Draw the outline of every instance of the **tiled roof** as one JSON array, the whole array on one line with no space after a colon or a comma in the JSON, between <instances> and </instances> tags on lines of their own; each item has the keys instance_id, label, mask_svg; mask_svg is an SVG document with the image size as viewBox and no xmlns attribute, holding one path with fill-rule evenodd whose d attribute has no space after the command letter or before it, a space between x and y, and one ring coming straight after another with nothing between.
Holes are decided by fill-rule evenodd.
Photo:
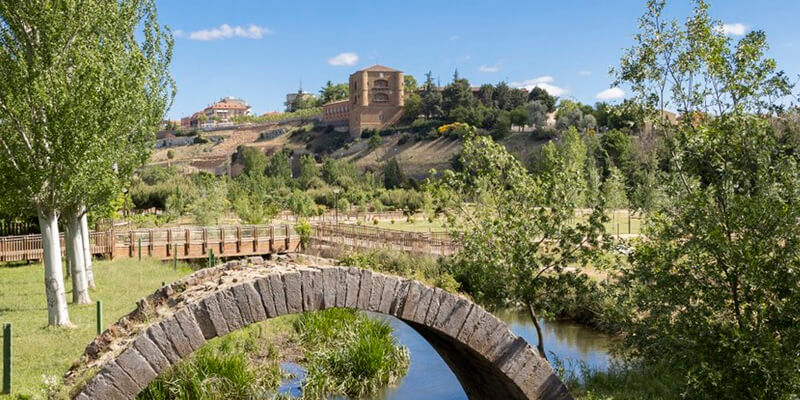
<instances>
[{"instance_id":1,"label":"tiled roof","mask_svg":"<svg viewBox=\"0 0 800 400\"><path fill-rule=\"evenodd\" d=\"M369 71L388 72L401 72L401 71L384 66L379 64L376 64L372 66L362 70L360 71Z\"/></svg>"}]
</instances>

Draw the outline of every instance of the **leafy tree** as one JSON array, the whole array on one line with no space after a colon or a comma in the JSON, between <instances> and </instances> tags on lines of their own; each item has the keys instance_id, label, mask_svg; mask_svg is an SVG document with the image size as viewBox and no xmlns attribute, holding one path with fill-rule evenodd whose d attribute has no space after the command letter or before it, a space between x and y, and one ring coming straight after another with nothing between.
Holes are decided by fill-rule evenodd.
<instances>
[{"instance_id":1,"label":"leafy tree","mask_svg":"<svg viewBox=\"0 0 800 400\"><path fill-rule=\"evenodd\" d=\"M512 104L511 97L511 90L506 82L499 82L495 87L492 94L495 106L502 110L508 111L512 109L511 104Z\"/></svg>"},{"instance_id":2,"label":"leafy tree","mask_svg":"<svg viewBox=\"0 0 800 400\"><path fill-rule=\"evenodd\" d=\"M555 111L555 107L557 99L556 97L550 95L546 90L539 87L534 87L530 92L528 96L528 102L540 102L546 106L546 113L551 113Z\"/></svg>"},{"instance_id":3,"label":"leafy tree","mask_svg":"<svg viewBox=\"0 0 800 400\"><path fill-rule=\"evenodd\" d=\"M412 93L416 94L416 92L418 89L418 85L417 81L414 76L409 74L405 74L403 78L404 78L404 91L406 95L412 94Z\"/></svg>"},{"instance_id":4,"label":"leafy tree","mask_svg":"<svg viewBox=\"0 0 800 400\"><path fill-rule=\"evenodd\" d=\"M313 108L317 106L317 101L314 96L301 90L298 90L297 94L290 107L287 111L294 112L301 110Z\"/></svg>"},{"instance_id":5,"label":"leafy tree","mask_svg":"<svg viewBox=\"0 0 800 400\"><path fill-rule=\"evenodd\" d=\"M494 87L490 84L484 84L480 86L479 93L479 100L483 105L487 107L491 107L495 106L493 95L494 91Z\"/></svg>"},{"instance_id":6,"label":"leafy tree","mask_svg":"<svg viewBox=\"0 0 800 400\"><path fill-rule=\"evenodd\" d=\"M380 132L376 129L370 137L368 144L368 149L373 150L377 149L380 145L382 141L382 139L380 135Z\"/></svg>"},{"instance_id":7,"label":"leafy tree","mask_svg":"<svg viewBox=\"0 0 800 400\"><path fill-rule=\"evenodd\" d=\"M429 71L426 75L426 80L424 86L424 91L422 97L422 111L428 119L438 117L442 115L442 95L433 82L432 77L432 73Z\"/></svg>"},{"instance_id":8,"label":"leafy tree","mask_svg":"<svg viewBox=\"0 0 800 400\"><path fill-rule=\"evenodd\" d=\"M541 101L536 100L531 102L527 104L526 108L528 115L529 123L533 125L537 128L542 128L547 126L547 115L548 109L546 104Z\"/></svg>"},{"instance_id":9,"label":"leafy tree","mask_svg":"<svg viewBox=\"0 0 800 400\"><path fill-rule=\"evenodd\" d=\"M505 148L486 137L470 136L463 143L462 152L463 172L445 171L441 181L433 185L458 196L443 208L453 207L457 213L450 223L451 228L464 246L464 250L456 254L453 266L454 275L475 299L483 304L501 306L517 303L525 305L536 328L539 338L537 347L541 355L545 357L543 334L538 322L539 317L556 307L562 296L552 297L552 293L561 290L578 290L586 277L565 268L571 266L579 267L595 260L596 252L589 249L598 247L602 244L599 239L605 217L601 205L597 206L587 220L573 223L575 190L582 190L582 176L567 168L554 168L542 174L532 175Z\"/></svg>"},{"instance_id":10,"label":"leafy tree","mask_svg":"<svg viewBox=\"0 0 800 400\"><path fill-rule=\"evenodd\" d=\"M403 114L402 118L404 122L409 123L413 122L423 113L423 109L422 98L418 93L414 92L409 92L406 96L404 105Z\"/></svg>"},{"instance_id":11,"label":"leafy tree","mask_svg":"<svg viewBox=\"0 0 800 400\"><path fill-rule=\"evenodd\" d=\"M321 106L330 102L331 102L348 98L349 94L349 85L346 83L342 83L334 85L331 81L327 81L326 85L320 89L320 96L317 102L317 106Z\"/></svg>"},{"instance_id":12,"label":"leafy tree","mask_svg":"<svg viewBox=\"0 0 800 400\"><path fill-rule=\"evenodd\" d=\"M225 181L206 173L202 173L192 176L197 191L197 195L187 207L188 211L192 214L196 223L203 226L214 225L218 223L221 216L230 208L230 204L227 199L228 189ZM263 175L250 177L246 175L242 175L246 180L264 177Z\"/></svg>"},{"instance_id":13,"label":"leafy tree","mask_svg":"<svg viewBox=\"0 0 800 400\"><path fill-rule=\"evenodd\" d=\"M300 189L306 190L323 186L320 177L320 172L316 162L313 156L306 154L301 157L300 162L300 173L297 179L297 182Z\"/></svg>"},{"instance_id":14,"label":"leafy tree","mask_svg":"<svg viewBox=\"0 0 800 400\"><path fill-rule=\"evenodd\" d=\"M630 163L631 151L631 142L629 136L617 130L612 130L603 134L600 138L599 154L598 158L603 168L603 173L606 177L610 175L610 168L615 167L623 171L627 171Z\"/></svg>"},{"instance_id":15,"label":"leafy tree","mask_svg":"<svg viewBox=\"0 0 800 400\"><path fill-rule=\"evenodd\" d=\"M383 170L384 180L384 188L389 189L401 188L404 184L406 179L396 158L391 158L384 166Z\"/></svg>"},{"instance_id":16,"label":"leafy tree","mask_svg":"<svg viewBox=\"0 0 800 400\"><path fill-rule=\"evenodd\" d=\"M242 147L241 152L243 167L243 173L248 175L253 174L264 174L267 169L268 158L261 150L251 147Z\"/></svg>"},{"instance_id":17,"label":"leafy tree","mask_svg":"<svg viewBox=\"0 0 800 400\"><path fill-rule=\"evenodd\" d=\"M269 164L266 169L267 176L276 178L285 185L292 183L292 171L290 157L286 151L279 151L272 156L269 161Z\"/></svg>"},{"instance_id":18,"label":"leafy tree","mask_svg":"<svg viewBox=\"0 0 800 400\"><path fill-rule=\"evenodd\" d=\"M59 216L64 216L68 225L73 227L67 240L75 256L83 254L80 221L88 210L105 205L118 196L131 177L133 170L147 159L157 130L174 92L174 85L168 73L172 44L170 32L158 24L154 2L149 0L123 0L116 2L84 2L65 0L56 6L45 1L5 1L0 4L0 70L4 71L0 84L0 163L0 198L13 199L13 208L21 214L37 214L41 225L46 295L49 325L69 325L62 271L58 224Z\"/></svg>"},{"instance_id":19,"label":"leafy tree","mask_svg":"<svg viewBox=\"0 0 800 400\"><path fill-rule=\"evenodd\" d=\"M658 207L645 230L648 239L638 244L620 284L631 294L632 311L627 323L625 345L642 365L666 365L683 379L679 383L684 397L702 399L790 399L800 392L800 336L796 327L800 324L800 223L800 194L796 184L800 171L796 149L770 121L782 112L781 98L793 88L782 72L778 72L775 61L765 57L767 44L764 32L752 31L735 43L722 33L721 23L710 18L706 3L698 0L693 13L683 25L663 18L665 2L651 0L640 22L642 32L636 35L636 43L625 53L615 73L618 81L629 84L638 100L647 107L648 116L659 122L655 127L672 142L665 162L673 175L668 179L672 205ZM708 118L682 118L677 126L667 121L659 111L673 106L686 115L704 115Z\"/></svg>"},{"instance_id":20,"label":"leafy tree","mask_svg":"<svg viewBox=\"0 0 800 400\"><path fill-rule=\"evenodd\" d=\"M525 125L526 125L530 122L528 113L527 109L523 106L519 106L511 111L509 114L509 120L511 125L515 125L519 127L520 131L522 131Z\"/></svg>"},{"instance_id":21,"label":"leafy tree","mask_svg":"<svg viewBox=\"0 0 800 400\"><path fill-rule=\"evenodd\" d=\"M525 105L528 101L528 93L526 89L522 88L515 88L510 91L508 109L510 111L517 108Z\"/></svg>"},{"instance_id":22,"label":"leafy tree","mask_svg":"<svg viewBox=\"0 0 800 400\"><path fill-rule=\"evenodd\" d=\"M627 208L629 204L628 201L626 191L625 176L617 167L611 166L608 171L608 175L601 186L601 191L604 197L607 206L614 209L618 209Z\"/></svg>"},{"instance_id":23,"label":"leafy tree","mask_svg":"<svg viewBox=\"0 0 800 400\"><path fill-rule=\"evenodd\" d=\"M496 114L496 119L492 130L491 135L494 140L500 140L506 137L510 134L510 130L511 124L509 114L508 112L499 109L499 113Z\"/></svg>"},{"instance_id":24,"label":"leafy tree","mask_svg":"<svg viewBox=\"0 0 800 400\"><path fill-rule=\"evenodd\" d=\"M459 78L454 80L452 83L445 87L442 93L442 108L445 114L449 117L451 112L455 109L461 107L469 109L474 105L474 98L468 80Z\"/></svg>"}]
</instances>

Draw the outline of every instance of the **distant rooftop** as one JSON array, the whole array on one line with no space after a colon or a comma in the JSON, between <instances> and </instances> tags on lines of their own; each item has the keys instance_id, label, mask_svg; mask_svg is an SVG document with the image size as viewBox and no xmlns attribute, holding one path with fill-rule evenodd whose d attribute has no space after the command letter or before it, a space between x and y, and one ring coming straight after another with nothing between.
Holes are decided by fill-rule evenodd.
<instances>
[{"instance_id":1,"label":"distant rooftop","mask_svg":"<svg viewBox=\"0 0 800 400\"><path fill-rule=\"evenodd\" d=\"M372 66L359 71L357 72L367 71L388 72L401 72L401 71L384 66L379 64L376 64Z\"/></svg>"}]
</instances>

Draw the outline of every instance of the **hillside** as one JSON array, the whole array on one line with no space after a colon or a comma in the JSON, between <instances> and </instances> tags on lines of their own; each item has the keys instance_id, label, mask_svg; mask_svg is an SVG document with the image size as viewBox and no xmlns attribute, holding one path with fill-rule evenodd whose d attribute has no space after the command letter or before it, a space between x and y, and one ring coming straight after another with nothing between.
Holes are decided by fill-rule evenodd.
<instances>
[{"instance_id":1,"label":"hillside","mask_svg":"<svg viewBox=\"0 0 800 400\"><path fill-rule=\"evenodd\" d=\"M202 138L220 137L222 141L218 143L211 142L157 149L152 154L150 165L174 165L187 174L201 170L219 174L228 173L228 167L235 176L239 170L234 155L240 146L257 148L268 155L286 149L295 155L312 154L319 157L327 156L353 161L360 169L378 171L390 158L396 158L407 175L418 179L426 177L431 169L441 170L450 166L450 162L460 151L460 140L444 137L429 139L416 135L400 133L384 137L376 149L369 149L369 139L355 138L351 139L347 133L329 129L315 129L312 123L291 122L287 123L240 127L233 129L199 133ZM530 132L515 132L501 142L526 164L531 156L545 141L532 139Z\"/></svg>"}]
</instances>

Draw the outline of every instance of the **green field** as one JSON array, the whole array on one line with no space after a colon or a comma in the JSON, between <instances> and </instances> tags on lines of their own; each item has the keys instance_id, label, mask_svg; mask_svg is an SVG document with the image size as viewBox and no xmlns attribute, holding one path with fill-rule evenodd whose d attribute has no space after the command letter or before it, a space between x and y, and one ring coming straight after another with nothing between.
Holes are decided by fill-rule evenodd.
<instances>
[{"instance_id":1,"label":"green field","mask_svg":"<svg viewBox=\"0 0 800 400\"><path fill-rule=\"evenodd\" d=\"M10 399L22 395L40 398L44 396L43 386L45 377L61 377L94 337L96 328L95 304L83 305L69 305L70 320L75 326L71 328L47 328L47 312L43 279L43 269L41 264L17 266L0 266L0 323L13 323L13 364L12 396L0 396L0 399ZM171 282L192 272L187 265L181 263L176 271L171 266L152 259L145 259L140 262L134 259L112 261L98 261L93 264L97 288L91 291L92 301L102 300L105 326L111 325L122 316L134 309L136 301L157 289L163 281ZM67 299L71 302L71 281L67 279L65 283L67 288Z\"/></svg>"}]
</instances>

